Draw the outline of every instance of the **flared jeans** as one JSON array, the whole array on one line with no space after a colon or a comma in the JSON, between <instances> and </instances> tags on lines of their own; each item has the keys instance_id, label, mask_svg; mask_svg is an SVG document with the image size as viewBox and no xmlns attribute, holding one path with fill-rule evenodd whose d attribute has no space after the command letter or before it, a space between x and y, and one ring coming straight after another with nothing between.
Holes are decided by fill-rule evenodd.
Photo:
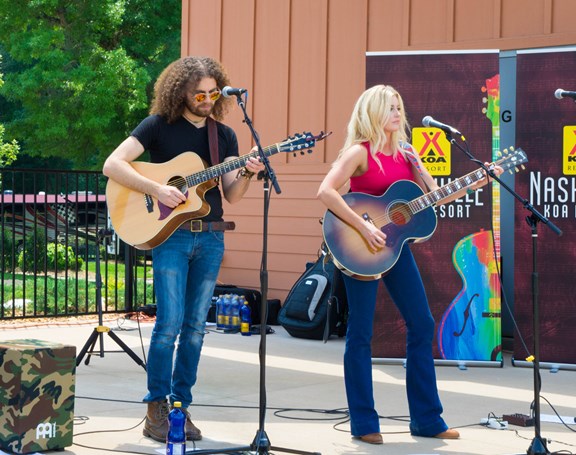
<instances>
[{"instance_id":1,"label":"flared jeans","mask_svg":"<svg viewBox=\"0 0 576 455\"><path fill-rule=\"evenodd\" d=\"M431 437L444 431L449 428L441 417L442 408L437 389L432 346L435 324L428 303L420 274L409 247L405 245L395 265L382 279L388 292L404 319L407 331L406 360L406 388L410 417L410 430L413 435ZM351 430L353 437L380 432L379 416L375 408L373 392L371 343L373 332L373 323L379 280L363 281L344 275L349 311L344 359L345 384L351 422Z\"/></svg>"}]
</instances>

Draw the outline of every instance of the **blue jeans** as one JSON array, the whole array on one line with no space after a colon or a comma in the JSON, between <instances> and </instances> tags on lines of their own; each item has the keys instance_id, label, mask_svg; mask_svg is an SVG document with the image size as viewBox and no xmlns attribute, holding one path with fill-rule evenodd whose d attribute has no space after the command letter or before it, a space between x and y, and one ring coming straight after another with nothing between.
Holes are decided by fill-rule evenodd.
<instances>
[{"instance_id":1,"label":"blue jeans","mask_svg":"<svg viewBox=\"0 0 576 455\"><path fill-rule=\"evenodd\" d=\"M412 434L418 436L433 436L449 428L440 416L443 410L438 394L432 349L435 323L431 314L420 274L409 247L405 245L396 264L382 279L390 296L401 313L407 327L406 384L410 418L410 429ZM351 430L353 437L380 432L379 417L375 409L373 394L371 341L373 332L373 321L379 280L369 281L361 281L344 275L349 311L344 358L345 384L351 422Z\"/></svg>"},{"instance_id":2,"label":"blue jeans","mask_svg":"<svg viewBox=\"0 0 576 455\"><path fill-rule=\"evenodd\" d=\"M153 261L154 281L157 305L156 319L151 338L147 366L147 380L148 394L144 397L144 402L162 401L168 397L170 402L180 401L183 408L187 408L192 401L192 390L197 378L197 371L204 337L206 320L224 252L224 232L205 232L195 233L183 230L176 230L166 241L153 250ZM174 352L177 339L178 344L174 361Z\"/></svg>"}]
</instances>

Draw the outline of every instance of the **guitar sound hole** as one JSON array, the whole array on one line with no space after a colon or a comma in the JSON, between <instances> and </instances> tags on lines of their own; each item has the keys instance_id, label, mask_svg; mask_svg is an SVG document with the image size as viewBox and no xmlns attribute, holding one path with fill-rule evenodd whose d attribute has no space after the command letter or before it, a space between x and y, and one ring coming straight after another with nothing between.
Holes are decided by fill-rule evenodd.
<instances>
[{"instance_id":1,"label":"guitar sound hole","mask_svg":"<svg viewBox=\"0 0 576 455\"><path fill-rule=\"evenodd\" d=\"M389 217L391 222L396 225L407 225L411 218L411 214L409 209L407 205L402 203L397 203L399 204L394 204L390 207L389 212Z\"/></svg>"},{"instance_id":2,"label":"guitar sound hole","mask_svg":"<svg viewBox=\"0 0 576 455\"><path fill-rule=\"evenodd\" d=\"M186 194L188 187L187 189L186 181L183 177L179 176L173 176L167 183L167 184L178 188L183 194Z\"/></svg>"}]
</instances>

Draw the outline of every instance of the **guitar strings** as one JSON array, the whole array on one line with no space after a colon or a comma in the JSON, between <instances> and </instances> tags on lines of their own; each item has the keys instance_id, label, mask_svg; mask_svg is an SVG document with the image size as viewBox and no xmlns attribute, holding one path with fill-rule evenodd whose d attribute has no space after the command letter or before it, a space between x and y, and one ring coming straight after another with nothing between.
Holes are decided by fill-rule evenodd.
<instances>
[{"instance_id":1,"label":"guitar strings","mask_svg":"<svg viewBox=\"0 0 576 455\"><path fill-rule=\"evenodd\" d=\"M442 188L423 195L413 200L406 203L399 204L386 212L381 216L373 218L373 221L384 221L381 227L391 224L400 225L404 225L408 223L415 213L432 206L431 202L437 194L442 195L435 200L439 200L449 196L451 193L445 191L445 188L450 187L457 191L462 186L462 182L474 175L478 171L474 171L456 180Z\"/></svg>"},{"instance_id":2,"label":"guitar strings","mask_svg":"<svg viewBox=\"0 0 576 455\"><path fill-rule=\"evenodd\" d=\"M187 177L178 177L166 184L178 187L186 185L187 187L191 177L215 173L215 177L227 173L222 171L230 168L227 172L230 172L242 166L244 166L250 157L256 157L259 152L253 152L239 157L234 160L223 162L211 167L202 170ZM262 150L265 154L268 153L277 146L275 143L274 145L266 147ZM203 177L200 179L200 183L211 179L212 177L207 178Z\"/></svg>"},{"instance_id":3,"label":"guitar strings","mask_svg":"<svg viewBox=\"0 0 576 455\"><path fill-rule=\"evenodd\" d=\"M237 160L231 161L225 163L221 163L212 167L205 169L187 177L180 177L175 178L167 183L167 185L178 187L185 186L193 186L189 184L189 179L195 175L205 175L215 171L218 176L222 174L221 170L228 168L232 165L234 166L240 162L240 166L236 167L232 167L229 172L234 170L241 166L246 164L247 158L250 154L238 158ZM206 178L202 177L199 182L203 182L211 179L210 177Z\"/></svg>"},{"instance_id":4,"label":"guitar strings","mask_svg":"<svg viewBox=\"0 0 576 455\"><path fill-rule=\"evenodd\" d=\"M215 174L214 177L217 177L227 172L230 172L242 166L245 166L250 157L255 157L259 155L258 150L238 157L234 160L223 162L211 167L202 170L196 173L186 177L178 177L166 184L178 187L185 186L189 186L190 179L194 176L205 176L200 178L198 183L201 183L211 179L210 174ZM280 144L273 144L262 149L264 155L270 156L274 150L281 151ZM285 141L286 144L292 141ZM209 177L205 178L206 174Z\"/></svg>"},{"instance_id":5,"label":"guitar strings","mask_svg":"<svg viewBox=\"0 0 576 455\"><path fill-rule=\"evenodd\" d=\"M382 216L376 217L371 221L376 222L384 221L381 228L390 224L403 225L408 223L415 213L432 206L431 201L436 202L450 196L452 193L477 181L484 177L484 173L482 169L477 169L436 190L421 196L407 203L399 204L386 212ZM504 163L516 158L520 164L521 160L515 157L522 149L518 149L512 156L504 158L494 163L508 169L509 165ZM453 191L445 191L450 188ZM436 198L437 194L441 197ZM426 202L423 205L422 201Z\"/></svg>"},{"instance_id":6,"label":"guitar strings","mask_svg":"<svg viewBox=\"0 0 576 455\"><path fill-rule=\"evenodd\" d=\"M383 214L372 219L372 221L376 224L377 222L384 221L380 227L384 227L390 225L390 224L401 225L407 224L413 216L414 212L410 208L410 204L404 204L392 208Z\"/></svg>"}]
</instances>

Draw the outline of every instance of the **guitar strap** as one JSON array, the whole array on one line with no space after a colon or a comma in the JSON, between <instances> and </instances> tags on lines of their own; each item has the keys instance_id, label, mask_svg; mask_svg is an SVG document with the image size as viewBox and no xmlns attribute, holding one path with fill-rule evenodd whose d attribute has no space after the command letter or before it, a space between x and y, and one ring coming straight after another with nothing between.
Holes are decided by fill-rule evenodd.
<instances>
[{"instance_id":1,"label":"guitar strap","mask_svg":"<svg viewBox=\"0 0 576 455\"><path fill-rule=\"evenodd\" d=\"M401 145L405 152L405 155L409 160L418 172L421 178L424 185L430 190L424 178L423 172L420 164L414 155L413 149L409 146L404 144L401 144Z\"/></svg>"},{"instance_id":2,"label":"guitar strap","mask_svg":"<svg viewBox=\"0 0 576 455\"><path fill-rule=\"evenodd\" d=\"M217 124L215 120L211 117L207 117L207 123L209 144L210 154L212 163L212 166L219 164L218 135L217 132Z\"/></svg>"}]
</instances>

